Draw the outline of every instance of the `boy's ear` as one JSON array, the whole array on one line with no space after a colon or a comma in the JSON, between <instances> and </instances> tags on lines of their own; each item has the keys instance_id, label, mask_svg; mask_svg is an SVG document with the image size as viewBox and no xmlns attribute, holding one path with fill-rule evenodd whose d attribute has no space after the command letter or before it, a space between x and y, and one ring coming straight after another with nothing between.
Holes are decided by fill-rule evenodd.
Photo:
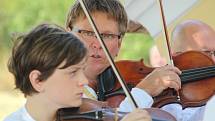
<instances>
[{"instance_id":1,"label":"boy's ear","mask_svg":"<svg viewBox=\"0 0 215 121\"><path fill-rule=\"evenodd\" d=\"M73 31L68 27L66 27L66 31L68 32Z\"/></svg>"},{"instance_id":2,"label":"boy's ear","mask_svg":"<svg viewBox=\"0 0 215 121\"><path fill-rule=\"evenodd\" d=\"M36 91L38 92L42 92L44 90L43 87L43 80L42 82L39 78L41 74L41 72L37 70L32 70L34 71L31 71L29 75L29 79L31 83L31 84Z\"/></svg>"}]
</instances>

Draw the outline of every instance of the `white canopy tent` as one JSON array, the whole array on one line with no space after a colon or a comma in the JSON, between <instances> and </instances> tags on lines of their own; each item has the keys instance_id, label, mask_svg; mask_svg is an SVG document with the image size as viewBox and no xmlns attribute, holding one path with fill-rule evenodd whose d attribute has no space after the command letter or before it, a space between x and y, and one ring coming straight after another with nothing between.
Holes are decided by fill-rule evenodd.
<instances>
[{"instance_id":1,"label":"white canopy tent","mask_svg":"<svg viewBox=\"0 0 215 121\"><path fill-rule=\"evenodd\" d=\"M125 0L125 8L127 12L130 19L140 22L142 25L146 27L152 36L155 37L161 32L162 28L162 22L159 4L158 1L159 0ZM166 20L167 24L168 25L180 16L181 16L187 11L191 9L193 5L195 5L200 0L163 0L163 7Z\"/></svg>"}]
</instances>

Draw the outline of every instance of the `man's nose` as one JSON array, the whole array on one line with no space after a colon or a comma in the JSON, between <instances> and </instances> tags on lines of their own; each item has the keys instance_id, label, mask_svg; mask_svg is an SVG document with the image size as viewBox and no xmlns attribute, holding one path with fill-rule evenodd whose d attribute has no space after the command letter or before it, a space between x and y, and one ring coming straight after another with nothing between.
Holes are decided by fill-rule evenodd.
<instances>
[{"instance_id":1,"label":"man's nose","mask_svg":"<svg viewBox=\"0 0 215 121\"><path fill-rule=\"evenodd\" d=\"M102 48L98 40L97 39L93 39L95 40L91 40L93 41L91 42L89 47L93 49L101 49Z\"/></svg>"}]
</instances>

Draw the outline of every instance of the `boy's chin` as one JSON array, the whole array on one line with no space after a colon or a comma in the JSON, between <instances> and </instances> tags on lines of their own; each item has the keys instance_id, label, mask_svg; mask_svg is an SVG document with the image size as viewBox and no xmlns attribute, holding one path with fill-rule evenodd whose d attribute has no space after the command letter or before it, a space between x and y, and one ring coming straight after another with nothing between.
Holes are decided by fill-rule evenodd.
<instances>
[{"instance_id":1,"label":"boy's chin","mask_svg":"<svg viewBox=\"0 0 215 121\"><path fill-rule=\"evenodd\" d=\"M74 104L73 102L73 107L80 107L82 104L82 100L80 98L80 100L75 102Z\"/></svg>"}]
</instances>

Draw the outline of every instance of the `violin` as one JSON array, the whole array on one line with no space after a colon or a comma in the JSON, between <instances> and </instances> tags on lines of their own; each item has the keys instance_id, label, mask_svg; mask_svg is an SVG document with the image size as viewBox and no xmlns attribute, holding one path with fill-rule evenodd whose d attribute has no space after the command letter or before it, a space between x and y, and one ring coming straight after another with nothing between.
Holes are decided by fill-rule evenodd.
<instances>
[{"instance_id":1,"label":"violin","mask_svg":"<svg viewBox=\"0 0 215 121\"><path fill-rule=\"evenodd\" d=\"M173 89L169 88L165 90L159 95L154 97L154 102L153 107L161 107L167 104L174 103L181 104L183 108L190 107L195 107L205 105L208 100L215 94L215 64L213 60L207 55L203 53L196 51L191 51L183 53L173 56L173 59L175 66L182 70L182 74L178 76L181 78L181 83L182 85L178 96L177 92ZM127 85L130 85L131 88L135 87L139 82L155 69L150 67L145 66L142 59L139 61L122 60L115 63ZM114 88L108 92L105 93L105 99L111 107L118 107L120 103L124 98L124 94L121 88L119 83L115 83ZM177 99L179 95L180 99Z\"/></svg>"},{"instance_id":2,"label":"violin","mask_svg":"<svg viewBox=\"0 0 215 121\"><path fill-rule=\"evenodd\" d=\"M128 113L124 112L120 112L116 110L118 109L108 107L107 104L107 103L102 102L84 98L83 101L82 105L80 107L70 108L64 108L58 109L57 114L57 121L118 121L122 119ZM147 109L143 109L145 110L149 113L152 118L152 121L176 121L176 119L170 114L162 110L155 108L149 108Z\"/></svg>"}]
</instances>

